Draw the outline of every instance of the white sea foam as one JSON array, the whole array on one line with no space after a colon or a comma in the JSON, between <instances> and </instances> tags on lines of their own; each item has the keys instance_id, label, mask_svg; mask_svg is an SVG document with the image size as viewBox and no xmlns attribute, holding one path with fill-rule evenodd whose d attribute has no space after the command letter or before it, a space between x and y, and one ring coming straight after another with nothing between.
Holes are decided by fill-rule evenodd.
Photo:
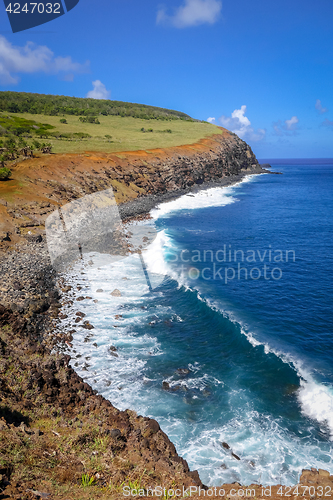
<instances>
[{"instance_id":1,"label":"white sea foam","mask_svg":"<svg viewBox=\"0 0 333 500\"><path fill-rule=\"evenodd\" d=\"M199 363L188 364L189 375L183 378L174 373L167 376L164 380L169 382L171 391L161 391L161 380L157 380L147 372L147 362L151 357L163 355L162 348L151 327L158 322L159 317L168 316L174 321L183 321L170 308L159 305L159 294L149 294L149 289L139 256L133 255L115 263L107 261L105 256L95 253L85 258L85 266L76 268L77 277L70 278L84 287L77 294L93 297L76 304L96 328L89 332L78 327L73 342L74 350L72 364L80 375L116 406L121 409L131 408L142 414L157 418L162 428L176 445L178 452L189 462L191 469L198 469L202 480L207 484L220 484L233 481L290 484L296 481L303 467L326 468L333 458L332 444L328 442L324 444L304 442L302 438L290 438L287 431L281 427L279 421L259 414L253 410L244 392L230 391L228 398L232 418L225 424L197 421L191 407L205 393L209 396L209 389L223 384L222 380L208 375ZM226 306L207 300L204 295L168 264L166 257L168 251L176 250L174 241L162 230L143 253L150 279L160 283L167 275L178 282L178 286L194 292L198 298L239 324L241 333L245 335L254 348L263 345L266 353L273 353L296 370L301 380L301 386L297 395L302 411L309 417L329 427L333 435L332 389L316 382L310 370L306 369L296 358L271 346L263 341ZM208 206L220 206L237 200L231 196L233 188L214 188L210 194L198 194L161 205L154 213L154 217L165 217L170 211ZM165 410L176 404L175 394L180 394L187 410L180 419ZM242 460L237 461L220 444L225 440ZM120 289L121 297L109 296L115 288ZM145 334L138 334L140 325L146 325ZM73 311L67 322L71 323L75 317ZM153 312L146 305L155 305ZM181 387L180 391L173 392L177 385ZM110 352L111 345L118 349ZM250 176L242 182L252 180ZM86 274L80 275L81 270Z\"/></svg>"},{"instance_id":2,"label":"white sea foam","mask_svg":"<svg viewBox=\"0 0 333 500\"><path fill-rule=\"evenodd\" d=\"M199 469L201 478L204 483L211 485L219 485L225 482L231 483L237 481L247 484L253 483L270 484L291 484L296 483L302 469L308 467L327 468L328 464L332 458L332 448L327 447L327 451L323 451L317 444L310 445L303 442L302 438L291 440L278 421L262 415L248 408L244 411L235 408L233 418L226 424L221 426L201 428L197 427L188 441L186 448L181 450L183 457L188 460L192 467ZM230 450L223 449L222 442L228 443ZM175 425L173 438L177 443L177 435ZM241 460L237 460L231 455L231 451L237 455ZM240 395L234 394L235 400Z\"/></svg>"},{"instance_id":3,"label":"white sea foam","mask_svg":"<svg viewBox=\"0 0 333 500\"><path fill-rule=\"evenodd\" d=\"M223 307L219 304L205 298L201 294L199 289L194 287L184 276L178 273L163 259L163 255L168 252L168 249L175 249L171 239L164 234L159 240L155 240L155 245L154 250L159 256L159 267L155 265L151 268L158 272L162 272L177 281L179 287L183 286L197 294L197 298L205 303L211 308L217 311L221 312L233 322L240 325L240 330L242 334L246 336L251 345L255 347L262 345L266 354L272 353L291 366L297 373L300 378L301 387L298 392L298 399L302 412L307 416L328 427L333 441L333 388L316 382L310 371L304 367L303 363L290 353L280 350L257 338L256 334L249 329L248 325L244 324L240 318L236 317L234 312ZM150 259L148 265L150 268Z\"/></svg>"},{"instance_id":4,"label":"white sea foam","mask_svg":"<svg viewBox=\"0 0 333 500\"><path fill-rule=\"evenodd\" d=\"M238 200L231 195L233 189L229 187L218 187L216 188L211 188L206 190L202 190L194 194L186 194L174 200L160 204L150 212L151 216L155 219L164 217L175 211L184 210L191 210L200 208L204 208L216 206L222 206L233 203Z\"/></svg>"},{"instance_id":5,"label":"white sea foam","mask_svg":"<svg viewBox=\"0 0 333 500\"><path fill-rule=\"evenodd\" d=\"M176 199L169 202L165 202L160 204L149 212L154 219L162 218L173 212L181 210L188 210L218 206L224 206L233 203L238 200L231 195L235 194L234 189L238 187L242 184L254 181L259 176L256 174L245 175L239 182L229 186L214 187L183 195Z\"/></svg>"},{"instance_id":6,"label":"white sea foam","mask_svg":"<svg viewBox=\"0 0 333 500\"><path fill-rule=\"evenodd\" d=\"M153 332L137 335L137 326L150 323L152 312L143 307L148 303L142 298L135 298L126 280L123 298L113 297L96 292L96 288L106 289L110 276L103 272L92 275L91 290L86 280L86 292L93 297L98 297L98 306L89 299L80 302L80 308L95 327L89 334L90 338L86 343L87 332L80 328L74 336L74 348L81 357L73 356L72 363L79 374L96 389L120 409L132 408L141 414L157 418L162 428L174 443L178 451L188 462L192 469L198 469L202 480L205 484L216 485L226 482L240 481L244 483L291 484L296 482L303 467L326 468L333 457L332 447L328 442L325 448L315 443L311 445L300 438L290 437L277 420L257 413L251 409L251 402L244 391L231 391L227 397L232 418L225 424L198 421L191 408L199 398L208 397L211 389L224 383L220 379L208 375L198 362L187 365L190 372L186 378L174 373L164 379L169 382L171 391L161 391L160 385L163 379L157 380L147 374L147 361L153 356L163 355L160 345ZM175 395L184 403L187 409L179 418L165 410L178 404ZM156 318L172 313L171 309L160 305L156 300ZM227 442L234 453L241 457L240 461L234 459L230 452L221 446L221 442ZM118 357L113 356L109 350L110 345L116 347ZM121 318L115 319L115 314L122 314ZM218 308L217 304L210 304L211 307ZM174 314L175 322L180 320ZM176 385L181 387L175 393ZM255 341L253 345L259 345L259 341ZM245 326L242 332L247 335ZM126 304L132 306L126 310ZM82 286L82 276L79 280ZM284 357L286 362L292 362Z\"/></svg>"},{"instance_id":7,"label":"white sea foam","mask_svg":"<svg viewBox=\"0 0 333 500\"><path fill-rule=\"evenodd\" d=\"M246 336L252 347L263 346L265 354L272 353L295 370L300 379L300 388L297 394L298 400L303 414L320 423L328 427L331 440L333 441L333 387L324 385L314 380L314 376L309 368L305 366L303 362L294 355L286 350L282 350L276 347L271 346L268 342L259 340L254 332L251 332L248 325L244 324L240 318L236 316L233 311L228 310L219 304L210 300L204 299L196 289L199 300L204 301L207 305L213 309L222 312L231 321L239 325L241 333Z\"/></svg>"}]
</instances>

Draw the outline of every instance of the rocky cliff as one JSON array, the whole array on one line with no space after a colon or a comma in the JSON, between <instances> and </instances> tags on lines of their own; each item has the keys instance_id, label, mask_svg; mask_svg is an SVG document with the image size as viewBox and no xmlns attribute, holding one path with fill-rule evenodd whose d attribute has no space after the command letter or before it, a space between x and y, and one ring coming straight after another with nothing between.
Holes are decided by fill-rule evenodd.
<instances>
[{"instance_id":1,"label":"rocky cliff","mask_svg":"<svg viewBox=\"0 0 333 500\"><path fill-rule=\"evenodd\" d=\"M166 149L109 154L103 153L96 153L56 155L45 155L31 159L27 159L14 167L11 180L0 183L0 238L7 244L15 243L27 235L37 235L42 233L46 217L58 206L91 193L113 187L117 202L121 205L140 198L155 197L175 195L208 183L221 182L246 173L260 172L260 168L251 148L234 134L225 130L222 134L203 139L199 143ZM127 216L137 212L132 206L130 210L125 211ZM149 206L145 205L140 211L148 210Z\"/></svg>"},{"instance_id":2,"label":"rocky cliff","mask_svg":"<svg viewBox=\"0 0 333 500\"><path fill-rule=\"evenodd\" d=\"M145 211L164 197L179 195L198 186L227 182L248 173L259 173L261 169L249 146L232 133L226 131L195 144L175 148L113 154L49 155L28 159L14 166L12 180L0 183L0 273L2 278L0 288L0 497L30 500L34 498L64 499L75 498L90 499L123 498L123 486L129 488L141 495L147 493L147 489L162 486L169 490L180 488L204 488L196 471L190 472L187 464L177 453L173 445L154 420L138 415L129 410L122 412L92 390L68 365L69 357L53 350L61 341L64 345L70 340L57 337L52 322L57 318L62 305L69 304L68 287L64 282L59 290L55 286L55 275L50 265L43 236L45 219L57 207L88 194L112 187L119 205L125 216ZM280 484L269 491L256 483L254 497L276 499L293 494L294 500L299 496L306 499L331 495L333 478L328 471L303 471L299 486L280 491ZM239 499L245 494L240 484L234 483L206 493L212 498ZM162 498L170 498L169 492L162 492Z\"/></svg>"}]
</instances>

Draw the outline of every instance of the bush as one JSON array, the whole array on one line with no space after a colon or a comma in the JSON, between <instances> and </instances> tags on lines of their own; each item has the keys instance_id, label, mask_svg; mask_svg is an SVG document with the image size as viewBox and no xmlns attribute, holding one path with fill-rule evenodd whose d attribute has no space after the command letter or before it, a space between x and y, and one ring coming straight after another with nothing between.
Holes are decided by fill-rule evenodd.
<instances>
[{"instance_id":1,"label":"bush","mask_svg":"<svg viewBox=\"0 0 333 500\"><path fill-rule=\"evenodd\" d=\"M16 147L16 142L14 138L10 137L10 138L6 140L4 145L7 150L10 151L14 151Z\"/></svg>"},{"instance_id":2,"label":"bush","mask_svg":"<svg viewBox=\"0 0 333 500\"><path fill-rule=\"evenodd\" d=\"M54 134L55 133L52 133L47 130L41 128L38 130L36 130L36 135L37 135L41 138L48 138Z\"/></svg>"},{"instance_id":3,"label":"bush","mask_svg":"<svg viewBox=\"0 0 333 500\"><path fill-rule=\"evenodd\" d=\"M0 181L3 181L9 179L11 175L11 170L5 167L1 168L0 169ZM2 161L0 157L0 162Z\"/></svg>"},{"instance_id":4,"label":"bush","mask_svg":"<svg viewBox=\"0 0 333 500\"><path fill-rule=\"evenodd\" d=\"M74 134L73 132L73 137L76 138L82 139L91 138L92 136L90 134L81 132L75 132Z\"/></svg>"},{"instance_id":5,"label":"bush","mask_svg":"<svg viewBox=\"0 0 333 500\"><path fill-rule=\"evenodd\" d=\"M65 124L67 124L67 120L65 118L61 118L60 121L60 123Z\"/></svg>"},{"instance_id":6,"label":"bush","mask_svg":"<svg viewBox=\"0 0 333 500\"><path fill-rule=\"evenodd\" d=\"M79 119L79 121L83 123L100 124L100 122L97 117L93 116L80 116Z\"/></svg>"},{"instance_id":7,"label":"bush","mask_svg":"<svg viewBox=\"0 0 333 500\"><path fill-rule=\"evenodd\" d=\"M20 136L18 143L18 147L21 148L27 147L27 142L21 137Z\"/></svg>"}]
</instances>

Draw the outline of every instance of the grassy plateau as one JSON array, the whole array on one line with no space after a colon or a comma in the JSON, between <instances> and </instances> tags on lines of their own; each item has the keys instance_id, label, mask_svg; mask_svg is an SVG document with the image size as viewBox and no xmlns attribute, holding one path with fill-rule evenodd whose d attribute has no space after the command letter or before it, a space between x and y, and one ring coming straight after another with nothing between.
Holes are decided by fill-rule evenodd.
<instances>
[{"instance_id":1,"label":"grassy plateau","mask_svg":"<svg viewBox=\"0 0 333 500\"><path fill-rule=\"evenodd\" d=\"M54 127L44 140L51 144L53 153L78 153L86 151L93 151L110 152L144 150L158 148L165 148L194 143L205 137L222 133L218 127L206 122L178 120L162 121L155 119L141 119L132 117L110 116L98 115L99 124L80 121L78 116L65 115L65 117L41 115L26 113L10 113L2 112L0 117L14 117L36 122L35 128L41 123L50 125ZM34 138L38 136L38 128L27 134ZM77 138L74 134L86 134L91 137ZM67 123L61 123L60 119L65 119ZM0 135L0 140L6 138Z\"/></svg>"}]
</instances>

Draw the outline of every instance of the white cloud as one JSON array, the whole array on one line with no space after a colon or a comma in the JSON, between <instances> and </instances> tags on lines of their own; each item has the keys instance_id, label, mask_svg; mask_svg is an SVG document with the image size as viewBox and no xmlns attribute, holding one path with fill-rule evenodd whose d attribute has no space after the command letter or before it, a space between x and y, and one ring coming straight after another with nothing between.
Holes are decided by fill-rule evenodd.
<instances>
[{"instance_id":1,"label":"white cloud","mask_svg":"<svg viewBox=\"0 0 333 500\"><path fill-rule=\"evenodd\" d=\"M96 99L109 99L111 96L111 91L108 91L105 86L100 80L92 81L93 89L86 94L86 97Z\"/></svg>"},{"instance_id":2,"label":"white cloud","mask_svg":"<svg viewBox=\"0 0 333 500\"><path fill-rule=\"evenodd\" d=\"M241 139L254 141L258 141L262 140L265 136L266 132L264 129L260 129L254 130L249 119L245 116L246 110L246 105L244 105L239 109L234 110L230 118L223 115L219 119L223 127L227 128L239 136Z\"/></svg>"},{"instance_id":3,"label":"white cloud","mask_svg":"<svg viewBox=\"0 0 333 500\"><path fill-rule=\"evenodd\" d=\"M288 130L295 130L299 121L300 120L296 117L298 116L292 116L291 119L287 120L285 120L286 128Z\"/></svg>"},{"instance_id":4,"label":"white cloud","mask_svg":"<svg viewBox=\"0 0 333 500\"><path fill-rule=\"evenodd\" d=\"M273 124L273 128L275 133L275 135L281 136L286 135L294 135L298 132L296 132L299 121L298 117L296 116L292 116L288 121L288 119L283 122L280 120L276 122Z\"/></svg>"},{"instance_id":5,"label":"white cloud","mask_svg":"<svg viewBox=\"0 0 333 500\"><path fill-rule=\"evenodd\" d=\"M177 8L173 15L168 15L163 7L157 12L157 24L162 23L168 23L178 28L182 28L204 24L214 24L219 18L222 8L222 0L184 0L184 4Z\"/></svg>"},{"instance_id":6,"label":"white cloud","mask_svg":"<svg viewBox=\"0 0 333 500\"><path fill-rule=\"evenodd\" d=\"M212 123L214 123L216 121L215 117L209 117L208 119L207 117L207 122Z\"/></svg>"},{"instance_id":7,"label":"white cloud","mask_svg":"<svg viewBox=\"0 0 333 500\"><path fill-rule=\"evenodd\" d=\"M316 102L315 107L317 111L321 114L325 113L329 110L328 109L322 106L321 101L322 100L317 99Z\"/></svg>"},{"instance_id":8,"label":"white cloud","mask_svg":"<svg viewBox=\"0 0 333 500\"><path fill-rule=\"evenodd\" d=\"M73 61L70 56L64 57L59 56L55 57L54 53L46 46L37 45L32 42L27 42L25 46L21 47L12 45L4 36L0 35L0 84L4 85L13 84L17 84L19 80L18 74L23 73L29 74L41 72L51 74L68 73L83 73L89 71L89 60L82 64Z\"/></svg>"}]
</instances>

